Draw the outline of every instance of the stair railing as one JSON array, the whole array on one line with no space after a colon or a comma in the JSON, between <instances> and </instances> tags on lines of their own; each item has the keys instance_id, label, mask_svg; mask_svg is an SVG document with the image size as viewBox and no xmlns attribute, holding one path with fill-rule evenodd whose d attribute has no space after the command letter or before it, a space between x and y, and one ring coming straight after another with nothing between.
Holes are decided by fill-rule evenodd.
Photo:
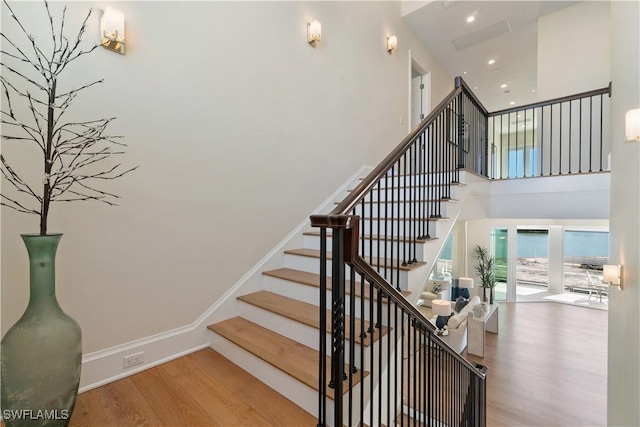
<instances>
[{"instance_id":1,"label":"stair railing","mask_svg":"<svg viewBox=\"0 0 640 427\"><path fill-rule=\"evenodd\" d=\"M318 425L433 425L482 426L486 424L486 393L485 372L458 355L436 333L435 328L400 292L407 289L406 271L422 264L416 243L431 238L434 222L442 218L442 203L451 197L452 185L459 183L460 168L487 174L487 113L459 76L453 91L329 214L311 216L311 225L320 228L321 241L320 280L320 343ZM331 284L330 314L327 319L327 290ZM330 351L327 358L327 323L330 331ZM333 420L327 420L328 408L333 404ZM332 276L327 278L328 262Z\"/></svg>"},{"instance_id":2,"label":"stair railing","mask_svg":"<svg viewBox=\"0 0 640 427\"><path fill-rule=\"evenodd\" d=\"M608 114L611 83L607 87L577 94L489 113L489 132L491 148L491 179L505 179L599 172L608 169L608 156L610 149L607 138Z\"/></svg>"}]
</instances>

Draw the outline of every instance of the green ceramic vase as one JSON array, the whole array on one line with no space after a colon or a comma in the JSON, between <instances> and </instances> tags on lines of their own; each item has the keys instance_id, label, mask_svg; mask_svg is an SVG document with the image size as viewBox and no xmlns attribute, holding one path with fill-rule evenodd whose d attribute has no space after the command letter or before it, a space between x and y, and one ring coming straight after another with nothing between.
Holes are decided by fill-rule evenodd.
<instances>
[{"instance_id":1,"label":"green ceramic vase","mask_svg":"<svg viewBox=\"0 0 640 427\"><path fill-rule=\"evenodd\" d=\"M62 234L22 235L29 255L30 269L30 299L25 312L15 325L3 337L0 348L1 370L0 394L2 415L7 427L22 426L67 426L76 401L81 371L81 330L77 322L62 311L55 296L55 254Z\"/></svg>"}]
</instances>

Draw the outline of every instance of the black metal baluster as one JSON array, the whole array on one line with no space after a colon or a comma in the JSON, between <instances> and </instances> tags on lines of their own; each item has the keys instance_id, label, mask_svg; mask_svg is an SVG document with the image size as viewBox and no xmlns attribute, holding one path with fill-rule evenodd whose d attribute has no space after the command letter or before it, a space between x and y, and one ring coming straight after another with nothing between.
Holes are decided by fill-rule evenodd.
<instances>
[{"instance_id":1,"label":"black metal baluster","mask_svg":"<svg viewBox=\"0 0 640 427\"><path fill-rule=\"evenodd\" d=\"M380 256L381 255L380 246L381 233L383 220L381 213L381 185L379 181L376 186L377 188L377 231L376 242L375 261L373 252L371 252L370 257L370 264L376 266L376 271L380 272L381 267ZM386 218L384 226L386 230ZM373 234L371 237L373 243Z\"/></svg>"},{"instance_id":2,"label":"black metal baluster","mask_svg":"<svg viewBox=\"0 0 640 427\"><path fill-rule=\"evenodd\" d=\"M418 163L417 143L414 141L412 145L413 168L412 179L412 199L411 203L412 207L412 220L413 228L411 238L411 251L412 255L410 263L417 263L416 254L416 239L418 235L418 214L417 210L418 206L417 187L417 180L418 172L417 161Z\"/></svg>"},{"instance_id":3,"label":"black metal baluster","mask_svg":"<svg viewBox=\"0 0 640 427\"><path fill-rule=\"evenodd\" d=\"M391 219L390 217L391 227L390 243L391 250L390 257L391 261L390 282L391 285L394 285L394 273L399 270L399 266L394 266L394 249L397 243L394 239L394 233L396 224L395 199L395 163L391 169L390 180L391 178ZM396 289L400 291L399 282L399 277L395 281ZM398 264L399 262L399 246L398 248ZM398 235L400 225L398 221ZM401 241L398 237L397 242ZM399 204L398 207L399 210Z\"/></svg>"},{"instance_id":4,"label":"black metal baluster","mask_svg":"<svg viewBox=\"0 0 640 427\"><path fill-rule=\"evenodd\" d=\"M554 105L552 103L550 106L550 121L549 125L550 129L549 138L550 145L549 150L549 154L550 158L549 161L549 176L553 175L553 109Z\"/></svg>"},{"instance_id":5,"label":"black metal baluster","mask_svg":"<svg viewBox=\"0 0 640 427\"><path fill-rule=\"evenodd\" d=\"M382 423L382 391L383 369L382 361L383 359L383 350L382 323L381 319L382 315L382 299L384 298L383 293L378 287L377 290L377 317L378 357L378 380L377 384L379 385L378 390L378 425ZM371 347L372 351L374 347L373 342Z\"/></svg>"},{"instance_id":6,"label":"black metal baluster","mask_svg":"<svg viewBox=\"0 0 640 427\"><path fill-rule=\"evenodd\" d=\"M572 109L573 101L570 101L569 104L569 145L568 153L569 163L569 169L568 173L571 174L573 171L573 167L572 165L573 163L571 154L572 150L572 142L573 144L572 137Z\"/></svg>"},{"instance_id":7,"label":"black metal baluster","mask_svg":"<svg viewBox=\"0 0 640 427\"><path fill-rule=\"evenodd\" d=\"M527 164L528 166L527 159L527 110L526 108L523 112L524 118L523 116L524 137L524 141L523 150L524 158L523 171L524 177L527 177Z\"/></svg>"},{"instance_id":8,"label":"black metal baluster","mask_svg":"<svg viewBox=\"0 0 640 427\"><path fill-rule=\"evenodd\" d=\"M345 332L344 317L345 272L344 263L344 228L334 228L332 232L332 312L332 355L331 359L332 375L330 386L334 389L334 425L342 425L343 421L343 383L342 381L345 376L344 367L344 336Z\"/></svg>"},{"instance_id":9,"label":"black metal baluster","mask_svg":"<svg viewBox=\"0 0 640 427\"><path fill-rule=\"evenodd\" d=\"M562 173L562 150L563 146L562 141L562 127L563 123L562 116L562 112L563 106L561 102L559 105L559 175L563 174Z\"/></svg>"},{"instance_id":10,"label":"black metal baluster","mask_svg":"<svg viewBox=\"0 0 640 427\"><path fill-rule=\"evenodd\" d=\"M589 120L589 172L593 172L592 164L593 162L593 96L589 96L589 117L591 117L591 120Z\"/></svg>"},{"instance_id":11,"label":"black metal baluster","mask_svg":"<svg viewBox=\"0 0 640 427\"><path fill-rule=\"evenodd\" d=\"M403 228L403 237L404 241L403 248L403 259L402 266L408 265L408 261L409 254L407 253L409 249L409 242L407 232L408 203L407 192L407 155L406 152L403 156L404 172L403 181L403 207L404 205L402 216L398 220L402 220Z\"/></svg>"},{"instance_id":12,"label":"black metal baluster","mask_svg":"<svg viewBox=\"0 0 640 427\"><path fill-rule=\"evenodd\" d=\"M327 384L326 377L326 328L326 309L327 287L326 260L327 262L327 231L325 227L321 227L320 232L320 296L319 300L320 304L320 313L319 353L319 379L318 426L326 426L326 403L327 393L326 388Z\"/></svg>"},{"instance_id":13,"label":"black metal baluster","mask_svg":"<svg viewBox=\"0 0 640 427\"><path fill-rule=\"evenodd\" d=\"M353 419L353 390L354 386L353 381L353 377L357 372L355 361L355 351L356 341L355 322L356 318L355 309L355 297L356 293L355 288L356 275L355 270L352 266L350 269L349 304L350 309L349 318L350 319L349 326L349 387L348 410L348 419L350 424ZM362 350L362 341L360 345L360 350ZM363 375L361 375L361 382L363 379Z\"/></svg>"},{"instance_id":14,"label":"black metal baluster","mask_svg":"<svg viewBox=\"0 0 640 427\"><path fill-rule=\"evenodd\" d=\"M364 275L360 275L360 311L361 315L360 330L360 335L361 341L363 344L367 336L367 332L365 330L365 325L367 317L365 311L365 295L366 293L365 288L366 284ZM361 344L360 351L360 365L361 369L360 386L360 420L359 425L364 425L364 410L365 406L364 399L365 392L364 387L365 380L363 371L364 365L364 349Z\"/></svg>"},{"instance_id":15,"label":"black metal baluster","mask_svg":"<svg viewBox=\"0 0 640 427\"><path fill-rule=\"evenodd\" d=\"M581 97L579 105L579 117L580 115L579 124L579 173L582 173L582 113L582 103L583 99Z\"/></svg>"},{"instance_id":16,"label":"black metal baluster","mask_svg":"<svg viewBox=\"0 0 640 427\"><path fill-rule=\"evenodd\" d=\"M544 176L544 147L545 143L544 136L544 106L542 106L541 109L541 115L540 113L541 121L540 142L540 176Z\"/></svg>"},{"instance_id":17,"label":"black metal baluster","mask_svg":"<svg viewBox=\"0 0 640 427\"><path fill-rule=\"evenodd\" d=\"M604 160L603 151L603 108L604 110L603 101L603 94L600 94L600 166L599 170L603 172L603 164Z\"/></svg>"}]
</instances>

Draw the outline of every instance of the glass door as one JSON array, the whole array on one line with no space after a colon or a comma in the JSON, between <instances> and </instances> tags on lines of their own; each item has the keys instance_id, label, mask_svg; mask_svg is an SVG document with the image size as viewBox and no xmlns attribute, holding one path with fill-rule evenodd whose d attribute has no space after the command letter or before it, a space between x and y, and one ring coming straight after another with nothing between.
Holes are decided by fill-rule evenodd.
<instances>
[{"instance_id":1,"label":"glass door","mask_svg":"<svg viewBox=\"0 0 640 427\"><path fill-rule=\"evenodd\" d=\"M495 272L494 272L496 283L494 290L494 299L497 301L507 301L508 251L508 230L505 228L494 228L492 231L492 245L493 255L495 259Z\"/></svg>"},{"instance_id":2,"label":"glass door","mask_svg":"<svg viewBox=\"0 0 640 427\"><path fill-rule=\"evenodd\" d=\"M549 229L517 229L517 251L516 274L516 293L518 299L527 299L548 291L549 283Z\"/></svg>"}]
</instances>

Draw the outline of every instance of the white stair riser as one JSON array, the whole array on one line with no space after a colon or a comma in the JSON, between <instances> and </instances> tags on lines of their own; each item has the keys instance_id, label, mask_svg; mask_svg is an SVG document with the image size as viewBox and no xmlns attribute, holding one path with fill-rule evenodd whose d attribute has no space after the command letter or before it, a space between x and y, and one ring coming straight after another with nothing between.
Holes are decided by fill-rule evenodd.
<instances>
[{"instance_id":1,"label":"white stair riser","mask_svg":"<svg viewBox=\"0 0 640 427\"><path fill-rule=\"evenodd\" d=\"M408 185L412 186L417 184L421 186L430 184L439 183L455 182L456 176L455 172L445 172L443 173L438 173L404 176L399 176L396 174L392 177L389 175L381 179L380 182L381 187L386 188L387 186L391 187L404 186ZM458 174L457 179L464 183L462 174Z\"/></svg>"},{"instance_id":2,"label":"white stair riser","mask_svg":"<svg viewBox=\"0 0 640 427\"><path fill-rule=\"evenodd\" d=\"M372 253L377 257L379 253L383 258L396 259L406 257L411 252L412 256L415 250L415 256L418 261L426 261L424 258L424 245L428 243L416 242L414 248L412 243L398 240L382 242L375 240L364 239L364 255L368 256ZM304 247L306 248L319 250L321 241L319 236L311 235L304 235ZM327 248L331 249L332 241L332 237L327 237ZM362 243L361 241L358 248L362 248Z\"/></svg>"},{"instance_id":3,"label":"white stair riser","mask_svg":"<svg viewBox=\"0 0 640 427\"><path fill-rule=\"evenodd\" d=\"M313 286L309 286L269 276L263 276L263 281L265 289L269 291L315 305L319 305L319 288ZM355 297L355 317L362 318L361 310L361 298ZM365 299L364 309L365 317L370 319L370 304L368 299ZM331 290L326 291L326 308L331 309ZM350 295L346 294L345 304L347 314L351 314L350 305ZM386 326L386 307L384 310L383 322ZM358 288L361 285L357 283ZM374 311L377 309L374 306Z\"/></svg>"},{"instance_id":4,"label":"white stair riser","mask_svg":"<svg viewBox=\"0 0 640 427\"><path fill-rule=\"evenodd\" d=\"M300 382L289 375L215 333L211 332L212 336L211 343L212 348L261 381L271 388L278 391L282 395L314 416L318 416L318 391ZM326 398L326 416L327 426L333 426L334 403L332 399ZM360 401L360 386L353 388L352 394L353 402ZM348 411L344 411L344 425L356 425L355 417L349 424ZM348 394L344 394L343 399L343 407L348 408ZM369 392L365 386L365 397Z\"/></svg>"},{"instance_id":5,"label":"white stair riser","mask_svg":"<svg viewBox=\"0 0 640 427\"><path fill-rule=\"evenodd\" d=\"M248 303L240 302L240 315L244 318L250 321L270 330L302 344L317 351L319 348L318 335L319 329L307 325L279 315ZM326 355L331 356L331 330L327 330L325 343ZM359 369L360 354L361 346L356 343L355 350L355 366ZM349 361L349 341L345 339L345 360ZM369 348L364 347L365 364L370 359ZM364 369L368 371L368 366L365 365Z\"/></svg>"},{"instance_id":6,"label":"white stair riser","mask_svg":"<svg viewBox=\"0 0 640 427\"><path fill-rule=\"evenodd\" d=\"M370 217L400 218L420 216L429 216L438 213L442 216L447 216L447 209L448 205L456 202L451 202L443 201L438 204L434 202L423 202L415 205L397 201L391 202L374 202L356 206L354 214L365 218Z\"/></svg>"},{"instance_id":7,"label":"white stair riser","mask_svg":"<svg viewBox=\"0 0 640 427\"><path fill-rule=\"evenodd\" d=\"M289 254L285 254L285 266L289 268L315 273L319 273L320 261L318 258L307 257ZM394 269L390 269L381 268L379 272L384 278L388 271L388 278L393 272L394 286L399 285L402 290L406 290L406 286L408 282L408 271L404 270L400 270L399 275L399 282L396 283L398 273ZM327 260L327 274L331 276L332 266L332 260ZM350 277L350 268L345 265L345 273L347 278Z\"/></svg>"},{"instance_id":8,"label":"white stair riser","mask_svg":"<svg viewBox=\"0 0 640 427\"><path fill-rule=\"evenodd\" d=\"M409 221L397 220L393 221L389 220L375 220L365 220L361 226L360 233L366 235L384 235L388 233L389 236L393 235L395 237L407 237L412 238L417 235L419 238L423 232L428 232L428 237L433 238L439 237L436 232L437 220L421 221Z\"/></svg>"},{"instance_id":9,"label":"white stair riser","mask_svg":"<svg viewBox=\"0 0 640 427\"><path fill-rule=\"evenodd\" d=\"M277 391L291 401L313 415L317 415L318 407L318 396L317 391L300 382L289 375L250 353L223 337L211 331L211 338L210 343L212 348L271 388ZM327 409L333 413L333 402L327 401Z\"/></svg>"},{"instance_id":10,"label":"white stair riser","mask_svg":"<svg viewBox=\"0 0 640 427\"><path fill-rule=\"evenodd\" d=\"M452 186L443 185L439 186L434 186L430 187L424 186L397 188L387 188L374 189L367 194L364 198L364 202L379 201L396 201L394 202L409 200L437 200L447 198L457 199L458 190L458 186Z\"/></svg>"}]
</instances>

